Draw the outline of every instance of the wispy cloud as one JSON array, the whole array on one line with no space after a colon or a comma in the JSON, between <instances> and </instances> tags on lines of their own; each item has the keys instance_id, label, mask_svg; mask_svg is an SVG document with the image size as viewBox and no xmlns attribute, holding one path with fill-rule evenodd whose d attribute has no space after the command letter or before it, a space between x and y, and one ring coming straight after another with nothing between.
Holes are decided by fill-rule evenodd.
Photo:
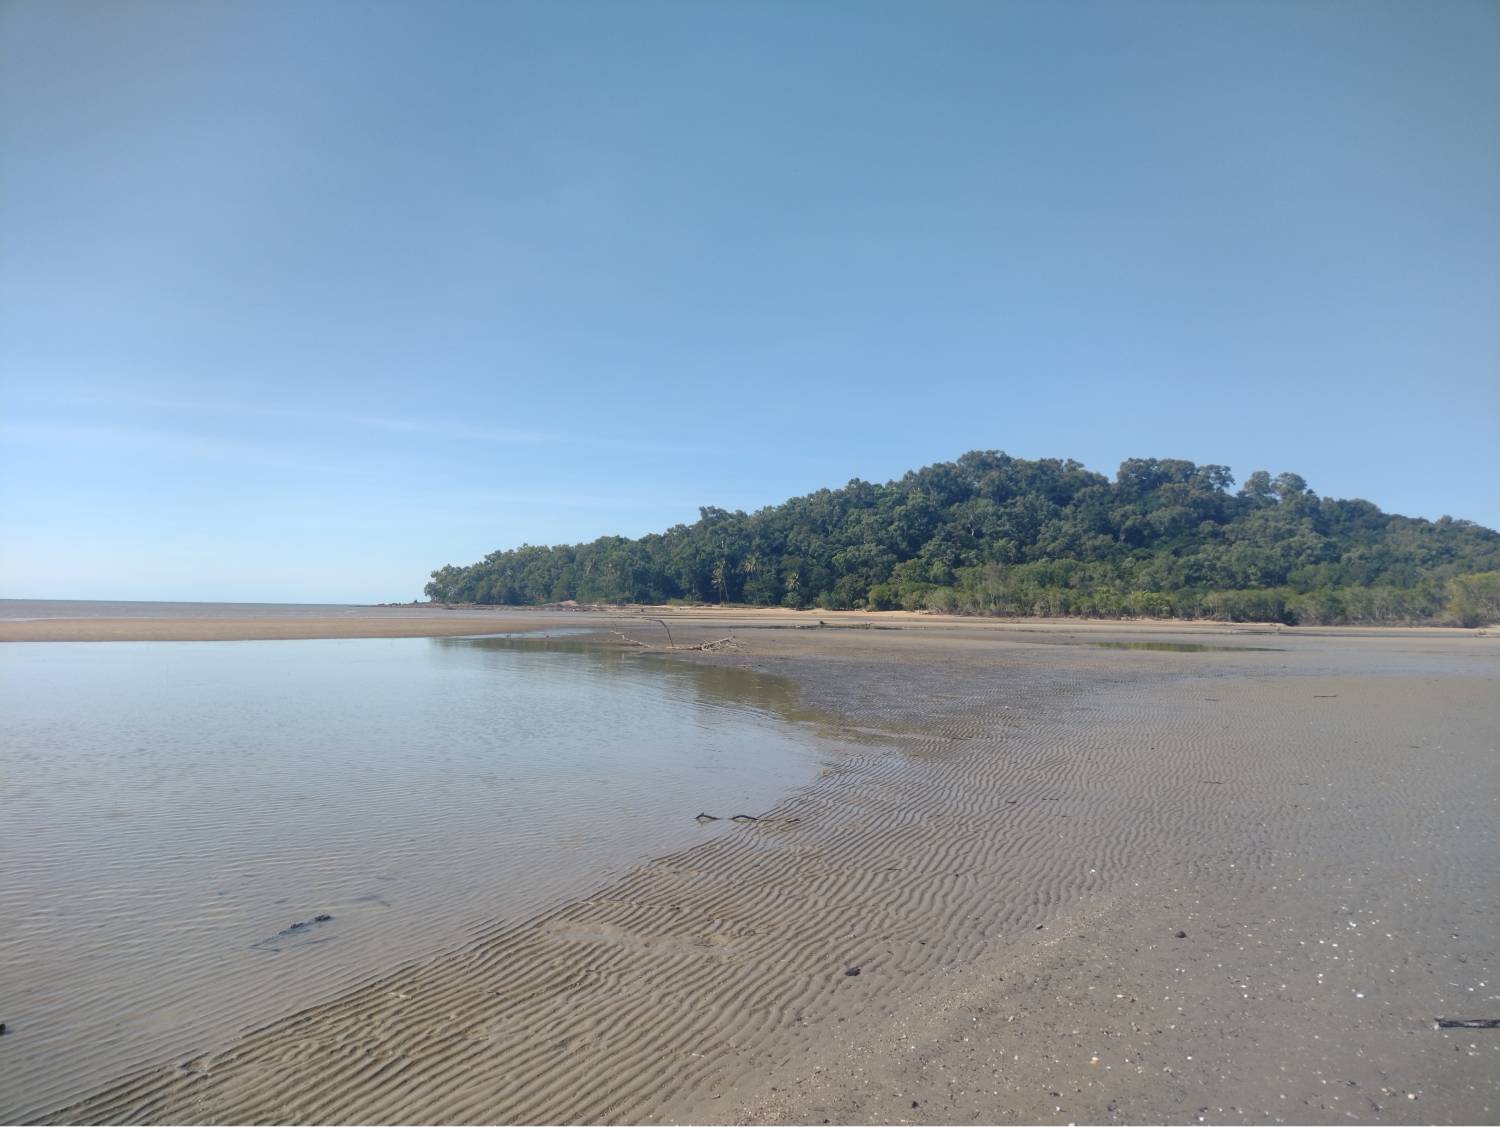
<instances>
[{"instance_id":1,"label":"wispy cloud","mask_svg":"<svg viewBox=\"0 0 1500 1127\"><path fill-rule=\"evenodd\" d=\"M556 437L550 433L515 429L482 427L447 421L358 415L338 416L351 424L387 431L421 434L485 442L508 443L538 443L554 441Z\"/></svg>"},{"instance_id":2,"label":"wispy cloud","mask_svg":"<svg viewBox=\"0 0 1500 1127\"><path fill-rule=\"evenodd\" d=\"M34 422L13 422L0 420L0 432L10 444L49 447L63 446L80 447L92 454L126 454L152 459L173 457L254 465L262 469L278 469L304 473L326 474L339 472L342 467L322 459L308 459L281 447L235 439L202 436L142 427Z\"/></svg>"},{"instance_id":3,"label":"wispy cloud","mask_svg":"<svg viewBox=\"0 0 1500 1127\"><path fill-rule=\"evenodd\" d=\"M530 444L554 441L556 436L546 432L525 428L499 427L412 415L387 415L228 401L208 401L87 395L73 395L64 397L27 397L30 402L68 407L122 408L128 411L231 418L279 420L317 424L339 429L359 429L444 438L462 441L507 444Z\"/></svg>"},{"instance_id":4,"label":"wispy cloud","mask_svg":"<svg viewBox=\"0 0 1500 1127\"><path fill-rule=\"evenodd\" d=\"M72 423L0 422L0 434L13 446L33 446L44 450L63 445L79 451L83 460L91 456L122 455L137 459L143 464L173 458L247 466L259 470L282 470L302 474L345 474L351 468L325 458L308 458L290 447L235 438L208 437L140 426L100 426Z\"/></svg>"},{"instance_id":5,"label":"wispy cloud","mask_svg":"<svg viewBox=\"0 0 1500 1127\"><path fill-rule=\"evenodd\" d=\"M525 429L491 427L418 416L386 416L257 404L169 400L146 400L133 403L141 408L186 413L286 419L330 425L494 443L533 443L550 441L554 436L543 432Z\"/></svg>"}]
</instances>

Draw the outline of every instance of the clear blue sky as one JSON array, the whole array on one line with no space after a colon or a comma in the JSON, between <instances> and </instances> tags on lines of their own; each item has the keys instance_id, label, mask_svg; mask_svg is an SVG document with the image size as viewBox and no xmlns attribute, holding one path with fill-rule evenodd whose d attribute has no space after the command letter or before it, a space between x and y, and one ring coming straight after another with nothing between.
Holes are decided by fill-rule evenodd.
<instances>
[{"instance_id":1,"label":"clear blue sky","mask_svg":"<svg viewBox=\"0 0 1500 1127\"><path fill-rule=\"evenodd\" d=\"M1496 522L1500 501L1500 114L1496 3L1442 2L938 3L76 2L49 0L0 6L0 596L354 601L417 597L430 569L521 543L571 541L690 523L699 504L753 508L857 476L879 481L974 448L1073 458L1107 474L1132 455L1300 472L1320 494L1364 497L1391 511Z\"/></svg>"}]
</instances>

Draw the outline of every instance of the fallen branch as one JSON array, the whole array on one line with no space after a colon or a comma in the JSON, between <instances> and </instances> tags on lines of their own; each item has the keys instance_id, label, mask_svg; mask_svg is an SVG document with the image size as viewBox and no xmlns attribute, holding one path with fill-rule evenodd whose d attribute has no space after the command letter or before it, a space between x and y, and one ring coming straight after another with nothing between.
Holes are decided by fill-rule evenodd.
<instances>
[{"instance_id":1,"label":"fallen branch","mask_svg":"<svg viewBox=\"0 0 1500 1127\"><path fill-rule=\"evenodd\" d=\"M732 635L695 645L684 647L684 651L715 652L724 649L738 650L741 644Z\"/></svg>"}]
</instances>

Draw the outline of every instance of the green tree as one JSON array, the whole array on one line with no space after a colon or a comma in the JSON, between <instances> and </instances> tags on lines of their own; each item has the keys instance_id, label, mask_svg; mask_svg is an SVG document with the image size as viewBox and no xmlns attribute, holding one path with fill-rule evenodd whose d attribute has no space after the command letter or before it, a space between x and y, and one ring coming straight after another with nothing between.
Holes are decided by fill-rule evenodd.
<instances>
[{"instance_id":1,"label":"green tree","mask_svg":"<svg viewBox=\"0 0 1500 1127\"><path fill-rule=\"evenodd\" d=\"M423 590L435 601L528 604L562 600L651 602L672 599L790 606L948 608L986 614L1173 614L1315 622L1354 621L1483 620L1489 612L1484 575L1500 571L1500 535L1467 521L1412 519L1384 513L1367 501L1321 498L1295 473L1254 472L1235 496L1229 468L1177 459L1129 459L1112 481L1068 459L1023 460L995 451L976 451L881 484L856 480L750 513L710 507L700 508L697 521L636 539L606 536L587 544L521 547L491 553L472 565L439 567Z\"/></svg>"},{"instance_id":2,"label":"green tree","mask_svg":"<svg viewBox=\"0 0 1500 1127\"><path fill-rule=\"evenodd\" d=\"M1475 627L1500 623L1500 570L1488 572L1455 576L1447 581L1447 613L1462 626Z\"/></svg>"}]
</instances>

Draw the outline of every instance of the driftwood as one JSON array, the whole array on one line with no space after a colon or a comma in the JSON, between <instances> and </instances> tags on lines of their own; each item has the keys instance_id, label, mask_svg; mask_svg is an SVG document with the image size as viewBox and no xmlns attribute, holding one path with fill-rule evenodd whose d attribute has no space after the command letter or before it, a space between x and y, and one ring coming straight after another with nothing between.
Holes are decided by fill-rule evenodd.
<instances>
[{"instance_id":1,"label":"driftwood","mask_svg":"<svg viewBox=\"0 0 1500 1127\"><path fill-rule=\"evenodd\" d=\"M696 645L683 647L683 651L716 652L723 650L737 650L741 647L737 639L732 636L728 636Z\"/></svg>"},{"instance_id":2,"label":"driftwood","mask_svg":"<svg viewBox=\"0 0 1500 1127\"><path fill-rule=\"evenodd\" d=\"M725 650L739 650L740 644L734 636L727 636L695 645L676 647L668 630L669 643L673 652L717 652ZM609 631L626 644L636 646L641 651L653 651L657 648L648 643L616 630Z\"/></svg>"}]
</instances>

